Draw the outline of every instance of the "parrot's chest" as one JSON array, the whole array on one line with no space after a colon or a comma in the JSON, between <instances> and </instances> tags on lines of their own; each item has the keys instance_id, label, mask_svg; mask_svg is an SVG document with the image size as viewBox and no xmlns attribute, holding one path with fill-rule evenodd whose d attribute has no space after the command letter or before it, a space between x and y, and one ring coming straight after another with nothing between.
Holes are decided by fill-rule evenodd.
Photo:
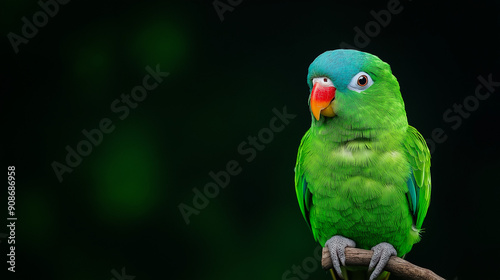
<instances>
[{"instance_id":1,"label":"parrot's chest","mask_svg":"<svg viewBox=\"0 0 500 280\"><path fill-rule=\"evenodd\" d=\"M311 155L311 160L316 161L315 168L320 169L319 174L326 174L329 180L327 184L323 184L317 187L318 191L322 190L330 194L337 192L346 192L360 196L366 196L372 198L380 196L387 192L396 191L407 192L406 182L410 172L410 167L404 152L400 149L395 149L384 151L377 151L367 148L352 149L347 145L343 145L326 152L326 155Z\"/></svg>"},{"instance_id":2,"label":"parrot's chest","mask_svg":"<svg viewBox=\"0 0 500 280\"><path fill-rule=\"evenodd\" d=\"M408 163L403 152L397 149L385 151L375 151L368 149L360 149L354 150L342 146L331 151L328 160L315 166L322 170L318 172L327 176L329 180L319 180L317 184L310 184L314 207L311 212L311 224L321 243L334 235L339 234L355 240L362 247L369 247L384 241L398 242L392 239L411 229L411 219L405 194L407 190L406 183L410 171Z\"/></svg>"}]
</instances>

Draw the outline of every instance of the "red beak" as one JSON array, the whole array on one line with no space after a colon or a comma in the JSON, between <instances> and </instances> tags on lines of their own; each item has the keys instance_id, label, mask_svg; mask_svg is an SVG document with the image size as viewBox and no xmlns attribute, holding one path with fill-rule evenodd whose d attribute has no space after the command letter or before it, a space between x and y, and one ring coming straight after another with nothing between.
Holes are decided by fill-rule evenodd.
<instances>
[{"instance_id":1,"label":"red beak","mask_svg":"<svg viewBox=\"0 0 500 280\"><path fill-rule=\"evenodd\" d=\"M310 107L311 111L316 119L319 120L321 114L331 117L335 116L332 108L330 105L332 101L335 97L336 88L332 86L324 86L316 82L313 87L311 94L310 103Z\"/></svg>"}]
</instances>

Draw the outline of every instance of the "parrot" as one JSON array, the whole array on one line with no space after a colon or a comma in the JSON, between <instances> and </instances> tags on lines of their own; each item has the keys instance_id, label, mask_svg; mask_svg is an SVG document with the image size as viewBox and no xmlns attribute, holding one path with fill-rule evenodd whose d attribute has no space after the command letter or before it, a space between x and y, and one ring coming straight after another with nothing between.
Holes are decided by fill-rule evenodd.
<instances>
[{"instance_id":1,"label":"parrot","mask_svg":"<svg viewBox=\"0 0 500 280\"><path fill-rule=\"evenodd\" d=\"M307 79L310 92L308 102L311 115L311 125L300 142L295 168L295 190L301 212L315 240L328 249L333 264L332 277L351 280L360 279L388 279L390 273L383 270L391 256L404 257L421 238L422 227L430 202L431 186L430 163L430 152L422 135L413 127L408 124L405 108L398 81L392 73L390 65L373 54L351 49L335 49L321 54L309 65ZM354 247L374 251L368 268L345 267L345 247Z\"/></svg>"}]
</instances>

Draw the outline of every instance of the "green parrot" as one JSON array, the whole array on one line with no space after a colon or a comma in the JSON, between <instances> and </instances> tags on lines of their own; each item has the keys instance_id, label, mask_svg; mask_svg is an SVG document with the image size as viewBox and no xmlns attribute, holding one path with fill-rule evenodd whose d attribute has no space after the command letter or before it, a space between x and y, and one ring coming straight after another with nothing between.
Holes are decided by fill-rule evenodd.
<instances>
[{"instance_id":1,"label":"green parrot","mask_svg":"<svg viewBox=\"0 0 500 280\"><path fill-rule=\"evenodd\" d=\"M310 89L309 104L312 121L310 128L301 140L295 170L295 188L300 209L316 241L329 249L333 264L332 275L350 280L359 279L387 279L390 274L383 270L391 256L404 257L419 240L423 222L430 203L431 184L430 167L430 152L421 134L414 128L408 125L405 109L398 82L389 65L374 55L354 50L339 49L322 53L310 65L307 80ZM345 267L345 250L347 246L373 250L374 254L368 269Z\"/></svg>"}]
</instances>

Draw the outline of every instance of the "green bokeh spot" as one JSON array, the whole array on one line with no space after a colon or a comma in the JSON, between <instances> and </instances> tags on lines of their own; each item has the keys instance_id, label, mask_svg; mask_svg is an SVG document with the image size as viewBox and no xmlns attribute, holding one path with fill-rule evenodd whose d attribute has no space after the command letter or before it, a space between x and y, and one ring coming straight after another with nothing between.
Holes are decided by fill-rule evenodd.
<instances>
[{"instance_id":1,"label":"green bokeh spot","mask_svg":"<svg viewBox=\"0 0 500 280\"><path fill-rule=\"evenodd\" d=\"M135 34L134 41L131 45L132 51L141 65L153 65L160 64L165 68L172 69L182 63L186 56L189 46L182 28L164 20L158 20L154 21L149 21L143 26L137 29Z\"/></svg>"},{"instance_id":2,"label":"green bokeh spot","mask_svg":"<svg viewBox=\"0 0 500 280\"><path fill-rule=\"evenodd\" d=\"M158 159L155 153L155 146L144 127L133 125L124 126L124 123L117 122L115 130L103 142L103 152L96 160L93 171L96 190L95 194L100 210L99 215L116 222L134 220L147 215L158 200L160 188L160 179Z\"/></svg>"},{"instance_id":3,"label":"green bokeh spot","mask_svg":"<svg viewBox=\"0 0 500 280\"><path fill-rule=\"evenodd\" d=\"M68 89L71 89L75 100L83 107L109 102L110 94L116 91L117 87L116 54L116 39L110 35L110 23L98 21L90 24L75 34L70 34L63 45L63 51L62 58L68 71L64 72L64 78L62 81Z\"/></svg>"}]
</instances>

